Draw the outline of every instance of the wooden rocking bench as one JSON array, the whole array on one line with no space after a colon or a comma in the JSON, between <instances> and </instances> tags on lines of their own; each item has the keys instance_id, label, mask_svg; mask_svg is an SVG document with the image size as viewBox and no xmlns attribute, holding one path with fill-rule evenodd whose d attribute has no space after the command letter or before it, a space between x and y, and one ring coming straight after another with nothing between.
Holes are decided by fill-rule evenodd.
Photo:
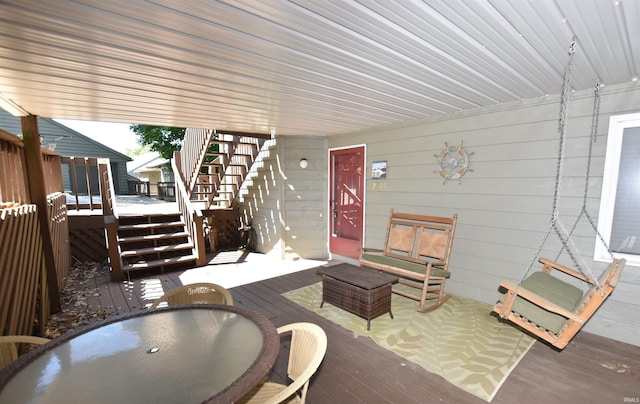
<instances>
[{"instance_id":1,"label":"wooden rocking bench","mask_svg":"<svg viewBox=\"0 0 640 404\"><path fill-rule=\"evenodd\" d=\"M615 259L603 272L598 279L599 288L593 280L577 272L544 258L539 258L544 267L541 271L533 273L518 286L508 281L502 281L501 286L506 292L492 310L497 313L503 318L515 324L559 349L564 349L568 343L577 333L614 290L625 264L625 259ZM565 273L591 285L586 292L549 274L552 269Z\"/></svg>"},{"instance_id":2,"label":"wooden rocking bench","mask_svg":"<svg viewBox=\"0 0 640 404\"><path fill-rule=\"evenodd\" d=\"M399 276L399 283L419 289L419 294L394 288L392 292L420 301L419 312L427 312L438 308L448 300L449 296L444 293L445 281L451 276L448 267L457 220L457 213L450 217L441 217L402 213L395 212L391 209L385 240L384 249L362 248L359 261L360 265L376 269ZM435 304L426 307L426 302L434 300Z\"/></svg>"}]
</instances>

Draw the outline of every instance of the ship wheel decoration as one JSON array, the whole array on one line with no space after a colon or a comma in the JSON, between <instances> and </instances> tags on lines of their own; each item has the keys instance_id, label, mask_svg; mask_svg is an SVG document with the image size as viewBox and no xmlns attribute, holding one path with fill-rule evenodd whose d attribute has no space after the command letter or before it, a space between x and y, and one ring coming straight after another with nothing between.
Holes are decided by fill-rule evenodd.
<instances>
[{"instance_id":1,"label":"ship wheel decoration","mask_svg":"<svg viewBox=\"0 0 640 404\"><path fill-rule=\"evenodd\" d=\"M445 141L445 148L438 154L433 155L437 158L437 165L434 173L438 173L443 179L443 185L450 180L457 180L460 184L461 177L465 175L467 171L474 171L469 168L469 158L473 153L467 152L465 148L462 147L462 140L458 146L449 146Z\"/></svg>"}]
</instances>

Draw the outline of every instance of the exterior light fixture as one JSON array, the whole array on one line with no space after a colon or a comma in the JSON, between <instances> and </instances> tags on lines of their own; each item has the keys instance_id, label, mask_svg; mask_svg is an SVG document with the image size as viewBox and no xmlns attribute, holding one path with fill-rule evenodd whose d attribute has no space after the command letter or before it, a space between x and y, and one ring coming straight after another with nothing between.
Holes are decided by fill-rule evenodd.
<instances>
[{"instance_id":1,"label":"exterior light fixture","mask_svg":"<svg viewBox=\"0 0 640 404\"><path fill-rule=\"evenodd\" d=\"M299 162L299 166L304 169L308 167L308 162L306 158L301 158Z\"/></svg>"}]
</instances>

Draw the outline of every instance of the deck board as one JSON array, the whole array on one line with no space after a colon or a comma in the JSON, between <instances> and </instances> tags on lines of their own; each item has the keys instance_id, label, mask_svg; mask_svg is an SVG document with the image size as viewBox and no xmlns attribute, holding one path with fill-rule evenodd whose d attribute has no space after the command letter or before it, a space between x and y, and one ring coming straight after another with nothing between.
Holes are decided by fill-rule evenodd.
<instances>
[{"instance_id":1,"label":"deck board","mask_svg":"<svg viewBox=\"0 0 640 404\"><path fill-rule=\"evenodd\" d=\"M278 326L293 322L306 321L317 323L326 331L329 343L324 361L312 380L308 395L308 403L429 403L434 402L480 403L484 401L455 387L440 377L378 346L369 338L360 336L356 337L349 331L287 300L281 293L321 281L314 268L282 276L231 288L235 305L260 312ZM635 400L640 396L640 348L584 332L579 333L564 351L559 352L537 341L509 377L491 402L497 404L555 402L624 402L625 398ZM148 284L162 285L164 291L181 284L179 277L182 272L173 272L135 280L131 283L111 283L107 273L98 274L89 287L95 287L96 293L89 293L89 304L113 314L140 309L153 300L144 296ZM287 342L283 341L281 356L271 372L271 378L281 381L286 371Z\"/></svg>"}]
</instances>

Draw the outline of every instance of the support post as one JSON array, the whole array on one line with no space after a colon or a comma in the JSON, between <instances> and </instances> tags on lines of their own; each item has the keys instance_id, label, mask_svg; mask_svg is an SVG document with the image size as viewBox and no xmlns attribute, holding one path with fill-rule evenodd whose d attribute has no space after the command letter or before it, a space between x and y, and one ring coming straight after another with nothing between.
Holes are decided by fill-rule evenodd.
<instances>
[{"instance_id":1,"label":"support post","mask_svg":"<svg viewBox=\"0 0 640 404\"><path fill-rule=\"evenodd\" d=\"M60 295L57 276L56 263L53 247L53 241L51 232L49 212L45 184L41 150L40 138L37 120L37 116L33 115L29 115L21 117L21 123L23 135L23 140L29 189L32 203L36 205L42 240L42 245L49 295L51 313L56 313L61 311L61 306Z\"/></svg>"},{"instance_id":2,"label":"support post","mask_svg":"<svg viewBox=\"0 0 640 404\"><path fill-rule=\"evenodd\" d=\"M115 216L105 216L104 219L105 226L106 240L111 270L111 281L116 282L124 281L123 265L118 242L118 237L119 219Z\"/></svg>"}]
</instances>

